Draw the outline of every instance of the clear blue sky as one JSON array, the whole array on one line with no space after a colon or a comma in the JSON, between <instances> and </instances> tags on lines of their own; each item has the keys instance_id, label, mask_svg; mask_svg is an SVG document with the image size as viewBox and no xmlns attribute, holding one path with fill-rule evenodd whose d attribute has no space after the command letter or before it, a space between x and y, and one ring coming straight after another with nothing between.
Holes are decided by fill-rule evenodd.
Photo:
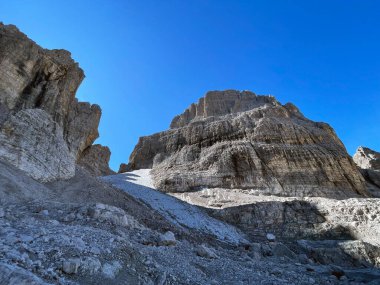
<instances>
[{"instance_id":1,"label":"clear blue sky","mask_svg":"<svg viewBox=\"0 0 380 285\"><path fill-rule=\"evenodd\" d=\"M306 116L316 121L323 121L332 125L346 146L349 153L353 154L357 146L363 145L380 150L380 1L351 0L237 1L160 0L150 1L71 1L38 1L0 0L0 21L17 25L22 31L42 46L48 48L63 48L69 50L86 73L86 78L77 94L80 100L99 104L103 110L100 128L100 137L97 142L109 146L112 152L111 165L117 171L119 163L128 161L128 157L139 137L167 129L172 118L209 90L236 89L253 91L259 94L273 94L282 104L290 101L297 105Z\"/></svg>"}]
</instances>

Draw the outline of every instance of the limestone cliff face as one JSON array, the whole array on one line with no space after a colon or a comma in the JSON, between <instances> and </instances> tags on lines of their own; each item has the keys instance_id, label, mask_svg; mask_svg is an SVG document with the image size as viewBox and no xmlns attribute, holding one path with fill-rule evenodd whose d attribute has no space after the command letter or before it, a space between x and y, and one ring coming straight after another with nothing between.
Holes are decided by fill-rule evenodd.
<instances>
[{"instance_id":1,"label":"limestone cliff face","mask_svg":"<svg viewBox=\"0 0 380 285\"><path fill-rule=\"evenodd\" d=\"M156 186L163 191L172 192L184 192L206 187L213 188L230 188L249 189L258 193L285 196L306 196L347 197L366 194L364 179L347 153L345 147L328 124L310 121L292 104L281 105L273 96L258 96L251 92L228 90L208 92L197 104L193 104L182 114L173 119L170 130L140 138L130 158L129 169L152 168Z\"/></svg>"},{"instance_id":2,"label":"limestone cliff face","mask_svg":"<svg viewBox=\"0 0 380 285\"><path fill-rule=\"evenodd\" d=\"M370 149L366 147L359 147L353 157L353 159L357 166L359 167L360 171L365 179L367 184L367 187L371 193L375 197L380 197L380 153Z\"/></svg>"},{"instance_id":3,"label":"limestone cliff face","mask_svg":"<svg viewBox=\"0 0 380 285\"><path fill-rule=\"evenodd\" d=\"M116 173L109 168L109 164L111 153L108 147L96 144L84 150L79 159L78 163L83 166L91 173L96 176L99 176L115 174Z\"/></svg>"},{"instance_id":4,"label":"limestone cliff face","mask_svg":"<svg viewBox=\"0 0 380 285\"><path fill-rule=\"evenodd\" d=\"M19 168L24 170L33 177L41 181L51 181L57 179L73 177L75 170L75 163L79 158L84 150L89 148L98 136L98 126L101 114L101 110L99 106L76 101L75 94L84 77L84 72L72 58L69 52L64 50L47 50L40 47L12 25L4 25L0 23L0 149L0 158L8 161Z\"/></svg>"}]
</instances>

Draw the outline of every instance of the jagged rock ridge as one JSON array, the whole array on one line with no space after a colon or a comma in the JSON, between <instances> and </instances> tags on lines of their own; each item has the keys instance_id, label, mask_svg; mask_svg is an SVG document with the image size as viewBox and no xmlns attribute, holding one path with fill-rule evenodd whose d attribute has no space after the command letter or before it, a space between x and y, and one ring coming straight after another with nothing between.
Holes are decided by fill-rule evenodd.
<instances>
[{"instance_id":1,"label":"jagged rock ridge","mask_svg":"<svg viewBox=\"0 0 380 285\"><path fill-rule=\"evenodd\" d=\"M64 50L49 50L43 49L18 30L15 26L0 24L0 157L28 173L32 177L44 182L60 179L67 179L74 175L76 161L81 158L84 151L91 152L92 145L98 136L98 126L101 114L100 106L78 101L74 96L84 77L84 72L72 58L69 52ZM109 174L113 172L108 168L104 174Z\"/></svg>"},{"instance_id":2,"label":"jagged rock ridge","mask_svg":"<svg viewBox=\"0 0 380 285\"><path fill-rule=\"evenodd\" d=\"M364 179L357 169L342 143L328 124L309 120L292 104L281 105L273 96L258 96L251 92L228 90L208 92L205 97L200 99L198 104L193 104L182 114L174 118L169 130L149 136L141 137L130 158L129 169L152 168L156 186L163 191L174 192L182 192L206 188L229 188L250 189L258 193L285 196L305 196L348 197L366 194Z\"/></svg>"},{"instance_id":3,"label":"jagged rock ridge","mask_svg":"<svg viewBox=\"0 0 380 285\"><path fill-rule=\"evenodd\" d=\"M366 180L368 190L369 190L374 197L380 197L380 153L370 149L366 147L359 147L353 157L354 162L356 163L360 170L363 176Z\"/></svg>"}]
</instances>

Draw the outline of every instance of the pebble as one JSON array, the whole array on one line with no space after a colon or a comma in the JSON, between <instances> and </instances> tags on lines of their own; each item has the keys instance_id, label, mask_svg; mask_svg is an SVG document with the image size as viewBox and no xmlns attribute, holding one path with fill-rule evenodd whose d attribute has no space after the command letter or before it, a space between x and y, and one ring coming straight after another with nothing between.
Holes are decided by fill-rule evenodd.
<instances>
[{"instance_id":1,"label":"pebble","mask_svg":"<svg viewBox=\"0 0 380 285\"><path fill-rule=\"evenodd\" d=\"M276 240L276 236L275 235L271 233L267 233L266 236L267 240L271 242L274 242Z\"/></svg>"}]
</instances>

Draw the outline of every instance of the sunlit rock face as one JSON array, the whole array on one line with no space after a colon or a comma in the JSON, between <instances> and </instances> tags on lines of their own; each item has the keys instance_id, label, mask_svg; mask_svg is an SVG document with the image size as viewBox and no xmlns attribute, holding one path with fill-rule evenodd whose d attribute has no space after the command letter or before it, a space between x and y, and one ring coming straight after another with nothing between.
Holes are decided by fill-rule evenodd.
<instances>
[{"instance_id":1,"label":"sunlit rock face","mask_svg":"<svg viewBox=\"0 0 380 285\"><path fill-rule=\"evenodd\" d=\"M363 177L332 128L326 123L314 122L304 117L297 107L289 103L282 106L273 96L262 96L246 91L227 90L208 92L197 104L193 104L182 114L175 117L169 130L140 138L130 158L129 169L152 168L156 187L165 192L183 192L197 190L201 188L228 188L251 189L260 194L272 194L282 196L317 196L341 198L367 194Z\"/></svg>"},{"instance_id":2,"label":"sunlit rock face","mask_svg":"<svg viewBox=\"0 0 380 285\"><path fill-rule=\"evenodd\" d=\"M359 147L353 157L354 161L360 169L360 173L361 172L366 181L367 187L372 196L376 197L380 197L380 153L370 149L366 147Z\"/></svg>"},{"instance_id":3,"label":"sunlit rock face","mask_svg":"<svg viewBox=\"0 0 380 285\"><path fill-rule=\"evenodd\" d=\"M63 178L69 178L73 176L75 171L75 163L85 149L89 148L98 136L98 126L101 114L100 106L80 102L75 98L75 94L84 77L84 72L72 58L70 52L63 50L49 50L43 49L18 30L15 26L0 24L0 139L2 143L0 147L0 158L9 162L41 181L50 181Z\"/></svg>"},{"instance_id":4,"label":"sunlit rock face","mask_svg":"<svg viewBox=\"0 0 380 285\"><path fill-rule=\"evenodd\" d=\"M365 147L360 146L357 150L353 157L354 162L358 165L357 166L363 169L380 170L380 153Z\"/></svg>"}]
</instances>

